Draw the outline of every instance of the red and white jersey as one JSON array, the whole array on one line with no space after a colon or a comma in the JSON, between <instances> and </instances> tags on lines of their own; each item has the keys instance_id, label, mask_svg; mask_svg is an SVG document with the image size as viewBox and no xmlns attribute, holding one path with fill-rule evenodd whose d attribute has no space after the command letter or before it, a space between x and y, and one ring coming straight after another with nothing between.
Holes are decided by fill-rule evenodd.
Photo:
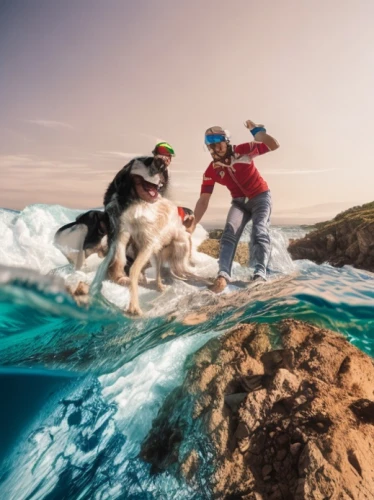
<instances>
[{"instance_id":1,"label":"red and white jersey","mask_svg":"<svg viewBox=\"0 0 374 500\"><path fill-rule=\"evenodd\" d=\"M201 194L206 193L212 193L214 188L215 183L225 185L230 191L233 198L243 197L252 198L263 192L270 190L267 183L261 176L254 164L253 159L257 156L267 153L271 150L263 143L253 141L236 146L233 146L233 155L229 166L219 162L215 163L212 161L203 175L203 181L201 187Z\"/></svg>"}]
</instances>

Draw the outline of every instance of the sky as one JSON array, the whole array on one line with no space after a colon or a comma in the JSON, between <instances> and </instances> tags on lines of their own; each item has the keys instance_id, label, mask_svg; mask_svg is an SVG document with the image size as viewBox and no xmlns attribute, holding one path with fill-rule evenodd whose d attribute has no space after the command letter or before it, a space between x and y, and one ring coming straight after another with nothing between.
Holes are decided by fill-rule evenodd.
<instances>
[{"instance_id":1,"label":"sky","mask_svg":"<svg viewBox=\"0 0 374 500\"><path fill-rule=\"evenodd\" d=\"M286 223L323 220L351 206L374 200L374 171L372 145L374 106L374 3L366 0L270 0L263 2L248 0L191 0L187 2L172 0L65 0L61 2L46 0L0 0L0 207L19 209L34 203L58 204L68 207L86 209L101 206L105 189L114 176L134 155L150 154L157 140L169 141L177 153L171 166L172 196L176 203L193 208L199 196L202 175L211 160L203 142L205 129L216 124L229 130L233 144L247 142L252 138L242 123L248 119L263 124L280 145L278 150L255 160L256 166L270 186L273 200L273 221ZM223 222L231 201L225 187L216 186L203 222Z\"/></svg>"}]
</instances>

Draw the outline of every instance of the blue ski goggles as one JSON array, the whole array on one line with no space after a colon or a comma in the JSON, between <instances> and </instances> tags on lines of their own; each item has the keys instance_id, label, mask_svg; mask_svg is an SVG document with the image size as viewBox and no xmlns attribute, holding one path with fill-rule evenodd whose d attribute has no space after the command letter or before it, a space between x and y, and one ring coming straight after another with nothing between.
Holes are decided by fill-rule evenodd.
<instances>
[{"instance_id":1,"label":"blue ski goggles","mask_svg":"<svg viewBox=\"0 0 374 500\"><path fill-rule=\"evenodd\" d=\"M211 134L213 135L209 135L205 136L205 144L208 145L216 144L222 142L226 142L227 139L225 135L221 134Z\"/></svg>"}]
</instances>

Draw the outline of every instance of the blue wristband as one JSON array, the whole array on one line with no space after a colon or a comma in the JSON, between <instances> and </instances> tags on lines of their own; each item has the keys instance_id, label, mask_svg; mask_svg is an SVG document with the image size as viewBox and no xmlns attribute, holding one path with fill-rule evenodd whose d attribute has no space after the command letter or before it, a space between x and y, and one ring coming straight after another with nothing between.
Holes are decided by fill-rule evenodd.
<instances>
[{"instance_id":1,"label":"blue wristband","mask_svg":"<svg viewBox=\"0 0 374 500\"><path fill-rule=\"evenodd\" d=\"M266 129L263 127L256 127L250 130L250 131L253 136L254 136L259 132L265 132L266 134Z\"/></svg>"}]
</instances>

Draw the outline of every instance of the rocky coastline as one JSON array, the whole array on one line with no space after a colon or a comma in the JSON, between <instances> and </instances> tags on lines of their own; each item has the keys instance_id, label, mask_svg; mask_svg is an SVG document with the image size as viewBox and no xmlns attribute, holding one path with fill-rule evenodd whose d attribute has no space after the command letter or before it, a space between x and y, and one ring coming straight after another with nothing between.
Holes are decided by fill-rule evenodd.
<instances>
[{"instance_id":1,"label":"rocky coastline","mask_svg":"<svg viewBox=\"0 0 374 500\"><path fill-rule=\"evenodd\" d=\"M372 359L350 344L342 335L305 323L289 319L277 324L240 324L220 338L212 339L191 358L185 381L165 401L141 449L141 457L151 464L153 474L165 471L184 480L197 492L205 491L209 498L259 500L372 499L374 490L374 364Z\"/></svg>"},{"instance_id":2,"label":"rocky coastline","mask_svg":"<svg viewBox=\"0 0 374 500\"><path fill-rule=\"evenodd\" d=\"M304 238L290 240L288 250L293 260L307 259L319 264L326 262L336 267L341 267L345 265L351 265L356 268L374 272L374 202L354 207L339 214L330 221L318 223L312 226L307 226L310 230ZM217 259L219 255L219 241L223 233L223 229L214 229L209 232L209 237L198 247L198 251ZM244 266L248 265L249 259L248 243L240 242L234 260Z\"/></svg>"},{"instance_id":3,"label":"rocky coastline","mask_svg":"<svg viewBox=\"0 0 374 500\"><path fill-rule=\"evenodd\" d=\"M304 238L290 241L288 250L294 260L303 259L307 259L320 264L326 262L334 266L339 267L346 265L351 265L359 269L363 269L369 271L374 272L374 202L352 208L338 215L330 221L322 223L316 224L313 230L307 234Z\"/></svg>"}]
</instances>

